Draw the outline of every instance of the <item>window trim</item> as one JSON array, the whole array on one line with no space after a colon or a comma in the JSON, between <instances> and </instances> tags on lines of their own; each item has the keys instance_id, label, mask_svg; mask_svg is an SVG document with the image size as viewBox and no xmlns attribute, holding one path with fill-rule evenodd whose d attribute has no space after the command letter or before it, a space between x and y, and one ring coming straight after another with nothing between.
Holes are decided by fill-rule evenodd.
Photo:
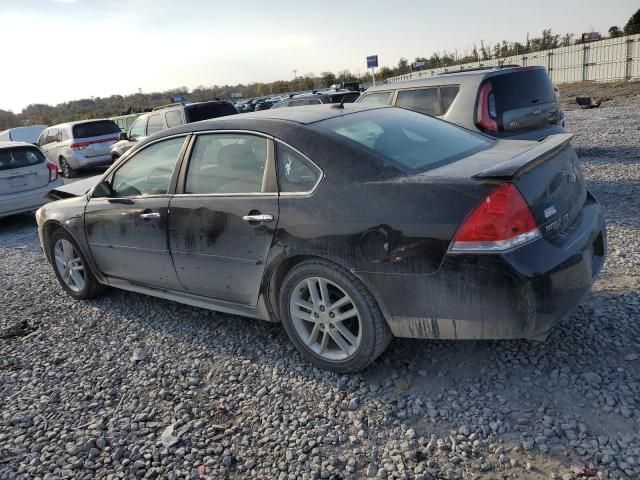
<instances>
[{"instance_id":1,"label":"window trim","mask_svg":"<svg viewBox=\"0 0 640 480\"><path fill-rule=\"evenodd\" d=\"M395 105L396 96L398 89L391 89L389 90L380 90L370 92L366 92L359 98L357 103L363 103L367 96L385 93L389 94L389 99L387 105Z\"/></svg>"},{"instance_id":2,"label":"window trim","mask_svg":"<svg viewBox=\"0 0 640 480\"><path fill-rule=\"evenodd\" d=\"M324 170L298 149L285 142L275 138L274 144L280 144L290 149L303 158L314 168L316 169L319 174L316 182L310 190L298 192L280 192L278 187L279 195L289 197L308 197L313 195L319 186L324 177ZM275 150L275 158L276 166L275 170L277 178L277 147Z\"/></svg>"},{"instance_id":3,"label":"window trim","mask_svg":"<svg viewBox=\"0 0 640 480\"><path fill-rule=\"evenodd\" d=\"M255 197L276 197L279 195L277 182L277 174L275 170L275 155L274 138L270 135L260 132L248 130L228 130L212 130L192 132L193 136L185 153L178 177L174 195L180 197L244 197L248 196ZM267 139L267 156L263 180L263 186L266 181L271 184L267 187L272 191L260 192L230 193L185 193L186 180L189 166L197 138L202 135L211 135L214 134L238 134L258 136Z\"/></svg>"},{"instance_id":4,"label":"window trim","mask_svg":"<svg viewBox=\"0 0 640 480\"><path fill-rule=\"evenodd\" d=\"M103 182L112 180L113 175L121 168L137 156L138 153L157 143L176 138L184 137L183 144L176 160L167 191L165 194L143 195L137 195L122 197L99 197L94 200L103 200L115 202L127 199L161 198L173 195L176 189L176 184L181 166L185 157L185 153L192 143L192 134L189 132L169 136L154 140L145 145L141 148L136 150L133 155L128 155L108 169L101 178L98 184ZM88 192L88 200L92 200L93 188Z\"/></svg>"},{"instance_id":5,"label":"window trim","mask_svg":"<svg viewBox=\"0 0 640 480\"><path fill-rule=\"evenodd\" d=\"M437 88L438 92L438 104L441 111L443 110L442 98L441 89L448 87L456 87L458 90L448 109L444 112L438 115L430 115L438 118L446 116L456 99L457 99L461 89L461 84L436 84L434 85L425 85L417 87L399 88L394 91L392 106L397 106L397 101L398 97L401 92L409 91L422 90L433 88ZM417 111L407 107L397 107L399 108L403 108L427 115L429 115L425 113Z\"/></svg>"}]
</instances>

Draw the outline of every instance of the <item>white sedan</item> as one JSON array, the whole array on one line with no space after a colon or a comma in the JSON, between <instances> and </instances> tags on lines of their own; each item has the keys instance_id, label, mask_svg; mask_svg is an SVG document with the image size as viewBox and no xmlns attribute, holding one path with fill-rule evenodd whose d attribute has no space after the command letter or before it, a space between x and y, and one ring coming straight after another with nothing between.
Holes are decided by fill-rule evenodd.
<instances>
[{"instance_id":1,"label":"white sedan","mask_svg":"<svg viewBox=\"0 0 640 480\"><path fill-rule=\"evenodd\" d=\"M32 144L20 142L0 142L0 217L35 210L47 202L46 194L52 189L62 185L62 180L59 176L58 167L54 164L48 161L40 149Z\"/></svg>"}]
</instances>

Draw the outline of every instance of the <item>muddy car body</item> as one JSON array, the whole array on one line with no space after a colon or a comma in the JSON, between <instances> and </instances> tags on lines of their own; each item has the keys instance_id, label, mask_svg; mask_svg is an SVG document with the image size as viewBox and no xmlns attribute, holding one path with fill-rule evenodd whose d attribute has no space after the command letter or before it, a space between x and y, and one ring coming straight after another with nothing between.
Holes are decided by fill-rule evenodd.
<instances>
[{"instance_id":1,"label":"muddy car body","mask_svg":"<svg viewBox=\"0 0 640 480\"><path fill-rule=\"evenodd\" d=\"M494 140L422 114L392 107L374 108L353 104L342 107L314 106L239 115L180 127L155 135L132 150L88 191L88 184L66 194L79 196L46 205L37 214L41 244L55 267L55 244L65 239L78 252L68 261L86 265L81 281L91 283L91 291L73 291L63 279L69 268L54 269L66 290L77 298L88 298L103 284L225 312L281 322L302 354L320 367L341 371L360 370L384 350L390 336L438 339L544 339L553 325L572 311L591 286L605 259L606 237L601 207L587 190L568 134L552 136L542 142ZM163 172L145 173L161 191L121 190L118 170L162 146L171 148L156 157L176 156ZM228 165L251 165L263 147L257 181L248 173L231 185L219 180L233 175ZM347 333L333 341L339 319L354 313ZM353 308L344 311L345 296Z\"/></svg>"}]
</instances>

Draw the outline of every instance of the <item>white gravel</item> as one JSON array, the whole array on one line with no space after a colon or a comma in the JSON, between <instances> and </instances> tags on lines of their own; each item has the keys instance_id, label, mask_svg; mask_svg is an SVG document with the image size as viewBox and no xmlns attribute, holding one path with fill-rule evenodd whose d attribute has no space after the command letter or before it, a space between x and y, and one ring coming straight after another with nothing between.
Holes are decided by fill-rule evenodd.
<instances>
[{"instance_id":1,"label":"white gravel","mask_svg":"<svg viewBox=\"0 0 640 480\"><path fill-rule=\"evenodd\" d=\"M277 479L318 478L578 478L580 473L609 478L640 477L640 246L639 229L640 142L638 136L640 100L631 105L606 105L596 110L568 112L568 127L575 132L590 188L607 208L610 256L596 288L583 305L542 344L523 341L450 342L394 340L386 353L363 374L343 376L313 369L294 351L280 326L210 312L115 290L92 302L76 302L64 295L38 248L33 217L25 215L0 221L0 478L254 478Z\"/></svg>"}]
</instances>

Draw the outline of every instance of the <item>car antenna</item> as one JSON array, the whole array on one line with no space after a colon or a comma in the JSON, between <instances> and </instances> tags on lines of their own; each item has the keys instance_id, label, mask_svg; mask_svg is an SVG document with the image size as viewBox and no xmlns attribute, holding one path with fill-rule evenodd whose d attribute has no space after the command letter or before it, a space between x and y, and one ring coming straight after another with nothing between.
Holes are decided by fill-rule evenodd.
<instances>
[{"instance_id":1,"label":"car antenna","mask_svg":"<svg viewBox=\"0 0 640 480\"><path fill-rule=\"evenodd\" d=\"M344 109L344 103L346 98L346 94L345 96L344 94L339 104L335 104L331 107L333 108Z\"/></svg>"}]
</instances>

